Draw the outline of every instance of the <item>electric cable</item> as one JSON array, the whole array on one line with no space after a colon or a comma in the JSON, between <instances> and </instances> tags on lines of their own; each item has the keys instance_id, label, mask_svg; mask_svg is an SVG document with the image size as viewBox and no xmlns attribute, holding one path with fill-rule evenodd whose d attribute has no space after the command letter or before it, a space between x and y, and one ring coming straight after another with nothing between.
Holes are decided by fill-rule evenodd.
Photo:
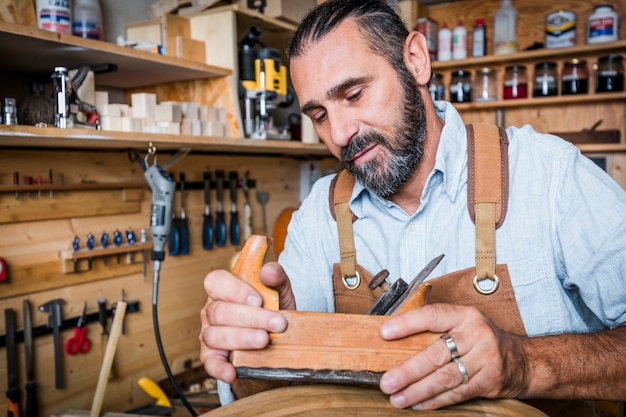
<instances>
[{"instance_id":1,"label":"electric cable","mask_svg":"<svg viewBox=\"0 0 626 417\"><path fill-rule=\"evenodd\" d=\"M152 302L153 324L157 347L164 368L169 380L180 400L192 417L197 417L197 414L186 398L176 381L173 375L166 358L161 339L158 321L158 290L161 262L154 259L153 264L154 275L153 273L153 293Z\"/></svg>"}]
</instances>

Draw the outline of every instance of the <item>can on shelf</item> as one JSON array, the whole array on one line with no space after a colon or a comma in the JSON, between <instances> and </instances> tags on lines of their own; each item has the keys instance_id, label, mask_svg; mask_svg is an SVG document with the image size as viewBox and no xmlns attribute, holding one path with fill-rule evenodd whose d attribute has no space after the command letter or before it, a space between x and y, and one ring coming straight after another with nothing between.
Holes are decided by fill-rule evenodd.
<instances>
[{"instance_id":1,"label":"can on shelf","mask_svg":"<svg viewBox=\"0 0 626 417\"><path fill-rule=\"evenodd\" d=\"M449 88L450 100L452 102L461 103L468 102L472 102L472 95L471 72L464 70L459 70L451 73L451 79Z\"/></svg>"},{"instance_id":2,"label":"can on shelf","mask_svg":"<svg viewBox=\"0 0 626 417\"><path fill-rule=\"evenodd\" d=\"M535 65L534 79L533 96L538 97L553 96L558 94L558 86L557 81L558 79L557 66L556 62L542 62Z\"/></svg>"},{"instance_id":3,"label":"can on shelf","mask_svg":"<svg viewBox=\"0 0 626 417\"><path fill-rule=\"evenodd\" d=\"M619 14L614 10L612 5L608 4L596 5L592 14L588 17L587 24L587 44L593 44L617 41L619 38Z\"/></svg>"},{"instance_id":4,"label":"can on shelf","mask_svg":"<svg viewBox=\"0 0 626 417\"><path fill-rule=\"evenodd\" d=\"M575 58L564 62L561 77L561 95L586 94L588 91L588 81L589 75L587 63L585 60L580 60Z\"/></svg>"},{"instance_id":5,"label":"can on shelf","mask_svg":"<svg viewBox=\"0 0 626 417\"><path fill-rule=\"evenodd\" d=\"M619 92L624 90L624 73L623 56L616 54L612 54L610 55L599 58L596 73L596 92Z\"/></svg>"},{"instance_id":6,"label":"can on shelf","mask_svg":"<svg viewBox=\"0 0 626 417\"><path fill-rule=\"evenodd\" d=\"M495 101L497 98L497 88L496 84L497 82L495 69L485 67L476 71L474 79L473 96L473 101L480 102Z\"/></svg>"},{"instance_id":7,"label":"can on shelf","mask_svg":"<svg viewBox=\"0 0 626 417\"><path fill-rule=\"evenodd\" d=\"M512 65L506 67L503 82L503 99L512 99L527 98L528 94L528 82L526 72L526 67L523 65Z\"/></svg>"},{"instance_id":8,"label":"can on shelf","mask_svg":"<svg viewBox=\"0 0 626 417\"><path fill-rule=\"evenodd\" d=\"M443 80L443 75L439 73L433 73L430 81L428 85L430 95L433 100L443 100L445 93L445 88Z\"/></svg>"},{"instance_id":9,"label":"can on shelf","mask_svg":"<svg viewBox=\"0 0 626 417\"><path fill-rule=\"evenodd\" d=\"M546 18L545 35L546 48L552 48L571 47L576 45L576 15L574 12L560 10L556 12L548 14Z\"/></svg>"}]
</instances>

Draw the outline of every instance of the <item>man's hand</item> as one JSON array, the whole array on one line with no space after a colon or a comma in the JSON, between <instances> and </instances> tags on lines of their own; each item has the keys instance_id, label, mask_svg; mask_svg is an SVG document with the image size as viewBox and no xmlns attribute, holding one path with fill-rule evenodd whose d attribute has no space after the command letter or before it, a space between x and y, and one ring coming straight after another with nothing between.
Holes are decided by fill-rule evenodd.
<instances>
[{"instance_id":1,"label":"man's hand","mask_svg":"<svg viewBox=\"0 0 626 417\"><path fill-rule=\"evenodd\" d=\"M204 286L208 299L200 314L202 324L199 338L201 347L200 352L200 359L208 373L214 377L230 384L236 379L236 372L229 360L229 351L239 349L261 349L269 343L269 332L283 332L287 324L283 314L262 308L262 300L259 294L249 285L228 271L222 270L213 270L204 278ZM295 309L295 301L288 278L279 264L269 263L260 268L259 277L264 284L276 289L279 293L280 309Z\"/></svg>"},{"instance_id":2,"label":"man's hand","mask_svg":"<svg viewBox=\"0 0 626 417\"><path fill-rule=\"evenodd\" d=\"M523 344L524 338L507 333L495 327L491 321L473 307L456 306L445 304L433 304L401 314L387 321L381 328L381 336L387 340L397 339L413 334L425 331L448 333L456 345L461 365L452 360L451 351L444 340L440 339L399 366L386 372L381 379L380 386L381 390L390 395L391 404L398 408L412 407L416 409L434 409L468 400L476 397L497 398L510 398L523 396L528 383L529 371ZM469 379L465 382L460 368L465 366Z\"/></svg>"}]
</instances>

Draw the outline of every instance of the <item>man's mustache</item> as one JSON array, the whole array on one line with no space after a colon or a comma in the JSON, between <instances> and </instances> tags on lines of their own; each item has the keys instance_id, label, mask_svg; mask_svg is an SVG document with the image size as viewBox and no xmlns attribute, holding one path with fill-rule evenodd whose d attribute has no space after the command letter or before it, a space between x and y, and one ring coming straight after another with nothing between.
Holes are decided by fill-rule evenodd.
<instances>
[{"instance_id":1,"label":"man's mustache","mask_svg":"<svg viewBox=\"0 0 626 417\"><path fill-rule=\"evenodd\" d=\"M386 146L386 141L381 135L377 134L363 134L365 135L360 135L353 138L350 141L346 146L341 149L341 156L343 162L350 162L361 152L369 147L373 144L380 144Z\"/></svg>"}]
</instances>

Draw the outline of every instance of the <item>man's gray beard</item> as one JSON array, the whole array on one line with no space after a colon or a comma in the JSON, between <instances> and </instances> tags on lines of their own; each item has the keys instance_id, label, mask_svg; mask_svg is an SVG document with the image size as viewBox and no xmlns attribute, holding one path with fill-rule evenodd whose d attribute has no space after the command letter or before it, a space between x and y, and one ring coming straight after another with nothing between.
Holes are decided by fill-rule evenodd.
<instances>
[{"instance_id":1,"label":"man's gray beard","mask_svg":"<svg viewBox=\"0 0 626 417\"><path fill-rule=\"evenodd\" d=\"M402 102L403 112L400 122L395 131L388 135L383 136L380 132L368 132L353 138L346 147L341 149L342 161L350 174L370 191L383 198L387 198L401 189L413 175L418 166L424 151L424 139L426 135L426 121L424 105L414 80L410 77L399 75L405 92ZM354 165L353 157L373 143L379 143L384 149L379 151L383 152L360 166ZM415 96L408 96L407 92L414 92Z\"/></svg>"}]
</instances>

